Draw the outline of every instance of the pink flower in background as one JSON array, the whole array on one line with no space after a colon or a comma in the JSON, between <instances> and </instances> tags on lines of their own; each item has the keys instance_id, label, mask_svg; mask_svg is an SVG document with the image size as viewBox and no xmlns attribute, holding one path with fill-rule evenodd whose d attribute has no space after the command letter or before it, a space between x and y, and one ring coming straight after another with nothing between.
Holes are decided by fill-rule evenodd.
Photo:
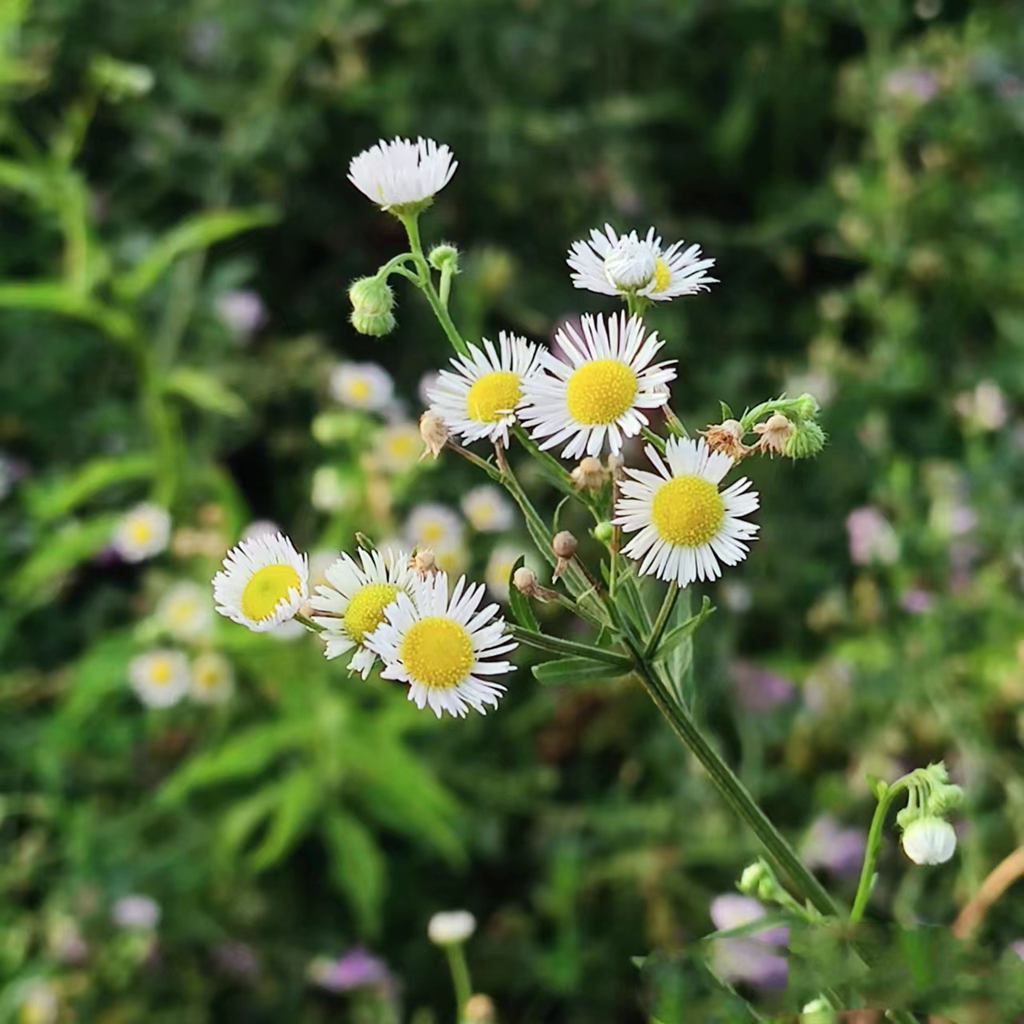
<instances>
[{"instance_id":1,"label":"pink flower in background","mask_svg":"<svg viewBox=\"0 0 1024 1024\"><path fill-rule=\"evenodd\" d=\"M224 293L217 299L216 308L219 318L238 340L246 341L266 323L267 317L265 306L261 298L256 292L249 290L237 290Z\"/></svg>"},{"instance_id":2,"label":"pink flower in background","mask_svg":"<svg viewBox=\"0 0 1024 1024\"><path fill-rule=\"evenodd\" d=\"M757 988L772 989L784 988L788 978L788 965L785 956L776 951L787 944L789 936L788 929L782 925L748 933L744 936L714 939L712 947L712 966L716 973L730 983L744 983ZM764 918L767 913L762 903L750 897L731 893L718 896L711 902L710 915L715 928L720 931L728 931L750 925Z\"/></svg>"},{"instance_id":3,"label":"pink flower in background","mask_svg":"<svg viewBox=\"0 0 1024 1024\"><path fill-rule=\"evenodd\" d=\"M893 527L879 509L874 506L863 506L850 512L846 521L850 555L853 564L864 565L873 563L890 564L895 562L899 556L899 540Z\"/></svg>"},{"instance_id":4,"label":"pink flower in background","mask_svg":"<svg viewBox=\"0 0 1024 1024\"><path fill-rule=\"evenodd\" d=\"M930 70L918 68L900 68L892 71L885 77L885 89L889 96L901 99L910 99L923 104L928 102L937 95L940 85L937 75Z\"/></svg>"},{"instance_id":5,"label":"pink flower in background","mask_svg":"<svg viewBox=\"0 0 1024 1024\"><path fill-rule=\"evenodd\" d=\"M130 930L152 930L156 928L161 918L161 909L159 904L151 898L142 894L129 894L117 900L113 905L111 915L114 922L118 927Z\"/></svg>"},{"instance_id":6,"label":"pink flower in background","mask_svg":"<svg viewBox=\"0 0 1024 1024\"><path fill-rule=\"evenodd\" d=\"M922 588L912 588L904 591L900 596L899 603L901 608L908 613L918 615L927 613L934 607L935 597L932 592Z\"/></svg>"},{"instance_id":7,"label":"pink flower in background","mask_svg":"<svg viewBox=\"0 0 1024 1024\"><path fill-rule=\"evenodd\" d=\"M986 379L978 383L973 389L959 393L954 400L954 408L968 427L981 431L995 431L1001 429L1006 423L1009 417L1009 409L1004 392L996 382Z\"/></svg>"},{"instance_id":8,"label":"pink flower in background","mask_svg":"<svg viewBox=\"0 0 1024 1024\"><path fill-rule=\"evenodd\" d=\"M339 994L359 989L373 988L386 990L393 987L393 978L385 963L361 947L356 947L337 959L317 956L309 966L309 978L317 986L332 993Z\"/></svg>"},{"instance_id":9,"label":"pink flower in background","mask_svg":"<svg viewBox=\"0 0 1024 1024\"><path fill-rule=\"evenodd\" d=\"M853 877L859 873L866 848L866 835L863 829L855 827L844 827L831 816L826 815L817 819L812 825L802 845L802 851L805 861L810 867L823 869L838 877Z\"/></svg>"},{"instance_id":10,"label":"pink flower in background","mask_svg":"<svg viewBox=\"0 0 1024 1024\"><path fill-rule=\"evenodd\" d=\"M786 704L793 698L795 691L793 683L781 675L746 661L739 660L734 662L731 667L732 682L739 701L748 711L765 712Z\"/></svg>"}]
</instances>

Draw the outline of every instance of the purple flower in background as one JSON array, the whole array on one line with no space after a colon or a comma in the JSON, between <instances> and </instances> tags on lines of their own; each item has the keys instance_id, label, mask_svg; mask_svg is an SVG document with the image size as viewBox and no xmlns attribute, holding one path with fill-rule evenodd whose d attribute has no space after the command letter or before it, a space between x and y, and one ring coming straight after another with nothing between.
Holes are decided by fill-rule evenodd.
<instances>
[{"instance_id":1,"label":"purple flower in background","mask_svg":"<svg viewBox=\"0 0 1024 1024\"><path fill-rule=\"evenodd\" d=\"M213 952L213 960L218 969L223 973L241 980L253 980L259 975L261 967L259 956L253 948L244 942L233 940L229 940L218 945Z\"/></svg>"},{"instance_id":2,"label":"purple flower in background","mask_svg":"<svg viewBox=\"0 0 1024 1024\"><path fill-rule=\"evenodd\" d=\"M731 667L732 680L737 697L745 709L755 712L767 712L787 703L793 698L795 688L789 680L779 674L742 660L733 663Z\"/></svg>"},{"instance_id":3,"label":"purple flower in background","mask_svg":"<svg viewBox=\"0 0 1024 1024\"><path fill-rule=\"evenodd\" d=\"M917 68L898 68L886 75L885 88L889 96L901 99L911 99L923 104L933 99L939 90L939 81L937 76L929 70Z\"/></svg>"},{"instance_id":4,"label":"purple flower in background","mask_svg":"<svg viewBox=\"0 0 1024 1024\"><path fill-rule=\"evenodd\" d=\"M221 321L225 324L238 340L246 340L264 325L267 318L265 306L261 298L256 292L248 290L237 290L224 293L217 299L216 308Z\"/></svg>"},{"instance_id":5,"label":"purple flower in background","mask_svg":"<svg viewBox=\"0 0 1024 1024\"><path fill-rule=\"evenodd\" d=\"M712 949L712 966L716 973L731 983L745 983L756 988L777 989L785 987L788 977L788 965L785 956L776 951L776 947L784 947L788 941L788 929L782 925L742 936L714 939ZM713 900L710 909L710 916L717 930L728 931L755 923L767 915L763 905L753 898L737 894L723 894Z\"/></svg>"},{"instance_id":6,"label":"purple flower in background","mask_svg":"<svg viewBox=\"0 0 1024 1024\"><path fill-rule=\"evenodd\" d=\"M859 873L866 847L866 835L862 829L855 827L844 827L830 816L826 815L817 819L812 825L803 843L802 850L806 863L813 868L821 868L838 877L852 877Z\"/></svg>"},{"instance_id":7,"label":"purple flower in background","mask_svg":"<svg viewBox=\"0 0 1024 1024\"><path fill-rule=\"evenodd\" d=\"M924 588L912 588L903 592L899 599L900 607L908 613L918 615L927 613L934 607L935 599L934 594Z\"/></svg>"},{"instance_id":8,"label":"purple flower in background","mask_svg":"<svg viewBox=\"0 0 1024 1024\"><path fill-rule=\"evenodd\" d=\"M866 565L875 562L891 565L899 557L899 540L892 526L879 509L873 506L866 506L852 510L846 520L851 561L859 565Z\"/></svg>"},{"instance_id":9,"label":"purple flower in background","mask_svg":"<svg viewBox=\"0 0 1024 1024\"><path fill-rule=\"evenodd\" d=\"M112 919L118 927L130 930L152 930L156 928L161 918L161 908L155 900L143 894L129 894L117 900L112 907Z\"/></svg>"},{"instance_id":10,"label":"purple flower in background","mask_svg":"<svg viewBox=\"0 0 1024 1024\"><path fill-rule=\"evenodd\" d=\"M310 965L308 975L313 983L326 991L337 994L365 988L386 989L392 987L392 977L385 963L361 947L356 947L339 958L316 957Z\"/></svg>"},{"instance_id":11,"label":"purple flower in background","mask_svg":"<svg viewBox=\"0 0 1024 1024\"><path fill-rule=\"evenodd\" d=\"M1024 939L1019 939L1010 944L1010 949L1022 960L1024 960Z\"/></svg>"}]
</instances>

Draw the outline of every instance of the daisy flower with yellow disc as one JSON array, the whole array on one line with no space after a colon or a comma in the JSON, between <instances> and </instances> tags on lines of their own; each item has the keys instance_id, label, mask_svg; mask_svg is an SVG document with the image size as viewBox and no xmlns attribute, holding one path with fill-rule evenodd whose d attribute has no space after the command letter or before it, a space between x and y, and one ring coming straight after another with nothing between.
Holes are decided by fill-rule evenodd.
<instances>
[{"instance_id":1,"label":"daisy flower with yellow disc","mask_svg":"<svg viewBox=\"0 0 1024 1024\"><path fill-rule=\"evenodd\" d=\"M421 708L429 707L439 719L444 712L463 718L471 708L485 715L487 705L496 707L506 687L493 678L513 671L513 665L500 658L518 647L507 631L496 603L480 608L485 586L468 584L462 576L449 595L448 574L437 572L424 578L414 578L412 596L400 592L395 602L384 611L385 620L366 640L366 646L383 660L382 677L409 683L408 699Z\"/></svg>"},{"instance_id":2,"label":"daisy flower with yellow disc","mask_svg":"<svg viewBox=\"0 0 1024 1024\"><path fill-rule=\"evenodd\" d=\"M325 572L326 582L317 587L311 602L313 621L322 627L321 637L325 642L325 657L332 659L354 650L347 668L367 679L376 659L374 653L365 646L366 637L384 621L385 610L395 601L400 593L410 593L413 574L409 567L409 554L402 551L367 551L359 548L358 561L344 552Z\"/></svg>"},{"instance_id":3,"label":"daisy flower with yellow disc","mask_svg":"<svg viewBox=\"0 0 1024 1024\"><path fill-rule=\"evenodd\" d=\"M218 612L255 632L269 631L294 617L308 596L308 565L306 556L298 553L289 539L279 533L258 533L245 539L228 553L223 562L224 569L213 578L214 601Z\"/></svg>"},{"instance_id":4,"label":"daisy flower with yellow disc","mask_svg":"<svg viewBox=\"0 0 1024 1024\"><path fill-rule=\"evenodd\" d=\"M701 247L695 243L687 247L683 241L677 241L665 249L653 226L642 239L635 231L620 235L607 223L603 231L592 229L589 240L575 241L568 252L567 262L572 271L571 278L576 288L608 295L638 295L653 301L668 301L679 296L693 294L706 290L718 280L705 274L715 263L714 259L702 257Z\"/></svg>"},{"instance_id":5,"label":"daisy flower with yellow disc","mask_svg":"<svg viewBox=\"0 0 1024 1024\"><path fill-rule=\"evenodd\" d=\"M697 580L715 580L721 575L721 563L731 566L745 559L749 543L760 527L741 518L759 508L759 498L744 477L722 491L719 485L734 463L731 457L711 450L704 440L671 438L667 442L664 460L652 445L645 449L656 472L626 468L627 479L620 484L621 496L616 504L614 523L633 536L622 553L641 562L639 571L684 587Z\"/></svg>"},{"instance_id":6,"label":"daisy flower with yellow disc","mask_svg":"<svg viewBox=\"0 0 1024 1024\"><path fill-rule=\"evenodd\" d=\"M600 455L605 449L619 455L625 438L636 436L649 422L645 411L663 407L669 400L668 384L677 376L672 361L652 362L664 343L654 331L648 333L641 319L623 312L617 315L583 315L580 320L582 335L569 323L556 332L555 342L567 356L567 362L547 351L542 355L542 372L524 381L524 402L517 415L543 450L565 443L561 455L569 459Z\"/></svg>"},{"instance_id":7,"label":"daisy flower with yellow disc","mask_svg":"<svg viewBox=\"0 0 1024 1024\"><path fill-rule=\"evenodd\" d=\"M508 432L516 417L515 411L523 396L525 383L538 372L538 347L526 338L500 332L497 347L487 339L482 339L482 347L470 344L468 356L457 356L451 360L453 370L441 370L436 382L427 389L431 410L443 419L451 432L470 442L486 439L508 445Z\"/></svg>"}]
</instances>

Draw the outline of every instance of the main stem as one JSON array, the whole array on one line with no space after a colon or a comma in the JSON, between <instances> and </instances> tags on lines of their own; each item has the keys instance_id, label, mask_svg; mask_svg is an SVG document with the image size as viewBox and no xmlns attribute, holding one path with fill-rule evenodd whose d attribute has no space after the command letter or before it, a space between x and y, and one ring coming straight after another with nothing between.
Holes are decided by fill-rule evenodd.
<instances>
[{"instance_id":1,"label":"main stem","mask_svg":"<svg viewBox=\"0 0 1024 1024\"><path fill-rule=\"evenodd\" d=\"M463 944L455 943L444 946L452 979L457 1010L456 1024L461 1024L464 1018L466 1006L472 994L472 985Z\"/></svg>"},{"instance_id":2,"label":"main stem","mask_svg":"<svg viewBox=\"0 0 1024 1024\"><path fill-rule=\"evenodd\" d=\"M862 918L872 893L876 863L882 840L882 831L890 808L895 797L903 787L902 780L889 786L878 801L870 827L865 850L865 855L854 903L850 915L850 921L857 924Z\"/></svg>"}]
</instances>

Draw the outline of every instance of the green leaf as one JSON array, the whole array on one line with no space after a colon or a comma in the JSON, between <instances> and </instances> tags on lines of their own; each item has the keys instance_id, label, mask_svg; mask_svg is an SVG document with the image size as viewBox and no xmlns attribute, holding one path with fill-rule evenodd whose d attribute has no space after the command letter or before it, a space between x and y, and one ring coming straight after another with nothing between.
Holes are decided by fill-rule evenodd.
<instances>
[{"instance_id":1,"label":"green leaf","mask_svg":"<svg viewBox=\"0 0 1024 1024\"><path fill-rule=\"evenodd\" d=\"M509 577L509 602L510 614L514 622L528 629L539 632L539 625L528 598L513 585L513 578L517 570L525 564L525 556L520 556L515 563Z\"/></svg>"},{"instance_id":2,"label":"green leaf","mask_svg":"<svg viewBox=\"0 0 1024 1024\"><path fill-rule=\"evenodd\" d=\"M138 454L94 459L74 471L70 476L39 482L31 482L23 489L31 515L44 522L51 522L66 516L95 495L118 484L146 480L153 476L156 466L153 456Z\"/></svg>"},{"instance_id":3,"label":"green leaf","mask_svg":"<svg viewBox=\"0 0 1024 1024\"><path fill-rule=\"evenodd\" d=\"M322 832L330 854L329 874L334 885L347 899L359 923L361 930L373 934L379 930L381 905L386 884L386 866L381 852L370 831L356 817L339 810L333 810L322 823Z\"/></svg>"},{"instance_id":4,"label":"green leaf","mask_svg":"<svg viewBox=\"0 0 1024 1024\"><path fill-rule=\"evenodd\" d=\"M553 534L559 533L563 528L561 524L562 520L563 511L572 499L569 495L562 498L556 507L553 519L553 526L552 530Z\"/></svg>"},{"instance_id":5,"label":"green leaf","mask_svg":"<svg viewBox=\"0 0 1024 1024\"><path fill-rule=\"evenodd\" d=\"M630 668L618 669L608 664L581 657L570 657L544 663L533 667L532 672L537 681L545 685L583 684L606 681L620 677L628 672Z\"/></svg>"},{"instance_id":6,"label":"green leaf","mask_svg":"<svg viewBox=\"0 0 1024 1024\"><path fill-rule=\"evenodd\" d=\"M232 418L242 418L247 412L247 407L242 398L228 388L216 377L201 370L187 367L179 367L168 373L163 382L163 388L166 392L184 398L200 409Z\"/></svg>"},{"instance_id":7,"label":"green leaf","mask_svg":"<svg viewBox=\"0 0 1024 1024\"><path fill-rule=\"evenodd\" d=\"M247 862L250 869L258 873L268 869L284 858L287 854L303 837L315 813L321 805L321 798L324 791L316 771L301 769L292 772L282 783L279 800L263 840L248 858Z\"/></svg>"},{"instance_id":8,"label":"green leaf","mask_svg":"<svg viewBox=\"0 0 1024 1024\"><path fill-rule=\"evenodd\" d=\"M664 660L677 647L692 636L695 631L715 610L708 597L704 595L700 610L680 625L673 629L665 635L655 655L654 661Z\"/></svg>"},{"instance_id":9,"label":"green leaf","mask_svg":"<svg viewBox=\"0 0 1024 1024\"><path fill-rule=\"evenodd\" d=\"M204 212L187 219L166 233L153 244L148 253L133 269L118 279L114 287L122 297L130 301L137 299L155 285L177 259L190 252L205 250L217 243L252 229L273 223L277 218L276 212L265 207L248 210L228 210Z\"/></svg>"},{"instance_id":10,"label":"green leaf","mask_svg":"<svg viewBox=\"0 0 1024 1024\"><path fill-rule=\"evenodd\" d=\"M132 319L122 311L106 305L72 289L60 281L42 281L12 282L0 282L0 309L14 309L38 311L81 320L94 326L120 344L134 347L137 335Z\"/></svg>"},{"instance_id":11,"label":"green leaf","mask_svg":"<svg viewBox=\"0 0 1024 1024\"><path fill-rule=\"evenodd\" d=\"M221 817L213 852L215 860L225 869L236 869L241 850L252 835L270 815L281 798L283 782L260 788L255 792L232 803Z\"/></svg>"},{"instance_id":12,"label":"green leaf","mask_svg":"<svg viewBox=\"0 0 1024 1024\"><path fill-rule=\"evenodd\" d=\"M725 401L720 401L721 418L723 422L726 420L735 418L730 406Z\"/></svg>"},{"instance_id":13,"label":"green leaf","mask_svg":"<svg viewBox=\"0 0 1024 1024\"><path fill-rule=\"evenodd\" d=\"M283 753L303 746L308 738L309 725L303 720L262 724L234 733L230 739L220 746L195 756L166 782L160 794L160 800L176 803L195 790L254 775L264 769Z\"/></svg>"}]
</instances>

